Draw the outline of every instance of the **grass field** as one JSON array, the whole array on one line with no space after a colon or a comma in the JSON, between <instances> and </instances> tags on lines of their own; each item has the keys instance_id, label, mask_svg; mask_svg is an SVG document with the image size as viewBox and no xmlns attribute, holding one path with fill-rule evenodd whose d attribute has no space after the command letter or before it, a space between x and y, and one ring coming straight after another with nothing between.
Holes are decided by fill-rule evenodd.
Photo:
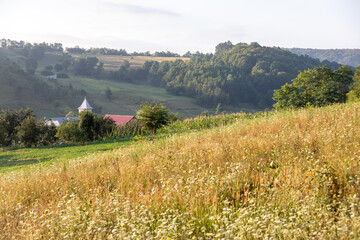
<instances>
[{"instance_id":1,"label":"grass field","mask_svg":"<svg viewBox=\"0 0 360 240\"><path fill-rule=\"evenodd\" d=\"M101 114L135 115L137 110L139 109L139 105L144 101L155 101L163 103L173 112L180 112L186 117L190 117L198 115L206 109L195 103L194 99L187 97L177 96L169 94L165 89L144 85L138 85L129 83L108 81L109 80L98 80L89 78L77 77L72 77L69 79L58 79L57 83L66 86L70 84L76 89L82 89L86 91L87 98L90 104L94 104L98 106L101 106L102 110ZM112 99L108 100L105 95L105 89L110 88L112 92ZM82 98L78 104L79 106L82 102ZM72 109L71 111L76 111L76 109Z\"/></svg>"},{"instance_id":2,"label":"grass field","mask_svg":"<svg viewBox=\"0 0 360 240\"><path fill-rule=\"evenodd\" d=\"M2 173L0 180L0 231L2 239L201 239L360 239L360 115L360 104L356 103L269 114L253 119L239 119L230 125L194 132L189 132L159 139L154 142L144 140L116 150L87 155L79 159L57 164L41 171Z\"/></svg>"},{"instance_id":3,"label":"grass field","mask_svg":"<svg viewBox=\"0 0 360 240\"><path fill-rule=\"evenodd\" d=\"M128 145L132 141L129 139L124 139L122 140L101 142L91 143L84 145L72 145L66 144L62 145L50 146L31 148L24 148L12 150L6 150L0 151L0 172L6 172L18 170L31 169L28 167L45 167L60 161L66 161L89 154L104 151L110 150Z\"/></svg>"},{"instance_id":4,"label":"grass field","mask_svg":"<svg viewBox=\"0 0 360 240\"><path fill-rule=\"evenodd\" d=\"M102 141L84 144L66 144L50 146L14 149L0 149L0 173L19 170L28 170L32 167L40 168L41 167L48 167L57 162L62 161L66 161L89 154L104 151L108 151L116 148L128 146L130 144L142 139L147 139L149 136L144 135L133 138L127 138L115 140ZM158 139L164 138L170 135L182 133L196 130L197 131L231 124L241 119L252 119L262 117L270 113L259 113L253 114L237 113L239 114L224 115L220 115L208 117L197 117L192 119L188 119L184 121L175 122L158 130Z\"/></svg>"}]
</instances>

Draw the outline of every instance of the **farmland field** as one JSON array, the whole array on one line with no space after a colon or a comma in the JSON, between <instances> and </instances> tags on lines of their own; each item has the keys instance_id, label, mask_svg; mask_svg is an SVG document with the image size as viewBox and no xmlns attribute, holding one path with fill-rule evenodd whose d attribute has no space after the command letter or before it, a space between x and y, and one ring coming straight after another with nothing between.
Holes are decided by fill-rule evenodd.
<instances>
[{"instance_id":1,"label":"farmland field","mask_svg":"<svg viewBox=\"0 0 360 240\"><path fill-rule=\"evenodd\" d=\"M190 59L191 58L179 57L162 57L142 56L121 56L101 55L93 55L97 57L98 57L101 62L104 62L104 68L107 70L118 70L120 65L126 60L130 62L130 67L142 67L145 62L148 61L156 61L160 62L165 61L174 61L178 59L185 61L189 61Z\"/></svg>"}]
</instances>

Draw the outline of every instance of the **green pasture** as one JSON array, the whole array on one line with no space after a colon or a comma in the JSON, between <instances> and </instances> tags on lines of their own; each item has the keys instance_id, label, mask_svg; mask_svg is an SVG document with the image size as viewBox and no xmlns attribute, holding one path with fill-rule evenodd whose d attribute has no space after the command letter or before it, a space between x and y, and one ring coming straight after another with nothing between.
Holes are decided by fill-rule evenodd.
<instances>
[{"instance_id":1,"label":"green pasture","mask_svg":"<svg viewBox=\"0 0 360 240\"><path fill-rule=\"evenodd\" d=\"M4 150L0 151L0 172L5 172L28 168L31 166L39 167L41 166L45 167L50 165L55 162L64 160L68 160L94 153L104 151L106 151L121 147L126 146L131 142L130 139L121 139L121 140L90 143L83 145L67 144L51 146L29 148L25 148L10 150Z\"/></svg>"}]
</instances>

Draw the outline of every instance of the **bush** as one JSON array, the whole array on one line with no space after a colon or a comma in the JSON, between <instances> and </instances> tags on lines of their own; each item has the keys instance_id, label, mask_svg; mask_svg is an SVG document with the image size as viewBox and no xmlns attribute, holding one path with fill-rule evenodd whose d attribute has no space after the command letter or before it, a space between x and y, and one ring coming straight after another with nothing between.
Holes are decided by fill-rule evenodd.
<instances>
[{"instance_id":1,"label":"bush","mask_svg":"<svg viewBox=\"0 0 360 240\"><path fill-rule=\"evenodd\" d=\"M76 121L71 121L69 122L63 123L57 128L57 132L56 137L61 140L68 142L72 141L73 142L85 142L86 140L85 135L85 131L84 133L83 129L79 128L78 124L78 120L74 120Z\"/></svg>"},{"instance_id":2,"label":"bush","mask_svg":"<svg viewBox=\"0 0 360 240\"><path fill-rule=\"evenodd\" d=\"M68 74L64 73L57 73L57 78L69 78Z\"/></svg>"},{"instance_id":3,"label":"bush","mask_svg":"<svg viewBox=\"0 0 360 240\"><path fill-rule=\"evenodd\" d=\"M110 136L112 132L115 127L114 121L108 118L105 119L101 117L97 117L97 115L90 112L84 111L79 114L79 120L75 120L70 122L63 123L58 129L56 137L63 141L82 142L92 141L105 139Z\"/></svg>"}]
</instances>

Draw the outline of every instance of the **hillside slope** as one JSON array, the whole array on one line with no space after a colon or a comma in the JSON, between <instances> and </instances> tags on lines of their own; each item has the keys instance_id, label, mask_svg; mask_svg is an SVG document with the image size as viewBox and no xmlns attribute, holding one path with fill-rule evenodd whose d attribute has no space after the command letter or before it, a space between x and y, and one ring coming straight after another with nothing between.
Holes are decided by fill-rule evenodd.
<instances>
[{"instance_id":1,"label":"hillside slope","mask_svg":"<svg viewBox=\"0 0 360 240\"><path fill-rule=\"evenodd\" d=\"M29 107L33 109L38 118L47 117L65 116L69 111L76 112L84 98L86 96L98 114L115 114L134 115L138 109L138 105L142 102L155 100L166 104L169 109L174 112L179 112L186 117L199 115L205 109L197 104L190 97L175 96L167 92L161 88L144 85L138 85L120 81L116 82L107 80L76 76L71 73L67 73L71 78L59 78L56 80L49 80L39 73L47 66L60 63L63 54L51 52L46 52L41 60L38 61L38 66L34 76L24 71L25 67L25 57L8 50L0 48L0 108L10 108L15 109ZM104 92L109 88L112 92L112 96L109 100Z\"/></svg>"},{"instance_id":2,"label":"hillside slope","mask_svg":"<svg viewBox=\"0 0 360 240\"><path fill-rule=\"evenodd\" d=\"M0 181L0 217L2 238L32 239L37 238L77 238L182 239L222 239L263 239L267 238L286 239L358 239L360 235L360 176L360 134L360 103L337 105L324 108L282 112L251 120L242 120L229 126L179 135L151 142L143 141L112 152L98 154L56 165L51 169L25 173L18 172L3 174Z\"/></svg>"},{"instance_id":3,"label":"hillside slope","mask_svg":"<svg viewBox=\"0 0 360 240\"><path fill-rule=\"evenodd\" d=\"M307 55L313 58L316 58L321 60L322 61L326 60L331 61L337 62L344 65L348 65L353 67L357 67L360 63L360 49L311 49L293 48L289 48L285 50L287 50L298 55Z\"/></svg>"}]
</instances>

